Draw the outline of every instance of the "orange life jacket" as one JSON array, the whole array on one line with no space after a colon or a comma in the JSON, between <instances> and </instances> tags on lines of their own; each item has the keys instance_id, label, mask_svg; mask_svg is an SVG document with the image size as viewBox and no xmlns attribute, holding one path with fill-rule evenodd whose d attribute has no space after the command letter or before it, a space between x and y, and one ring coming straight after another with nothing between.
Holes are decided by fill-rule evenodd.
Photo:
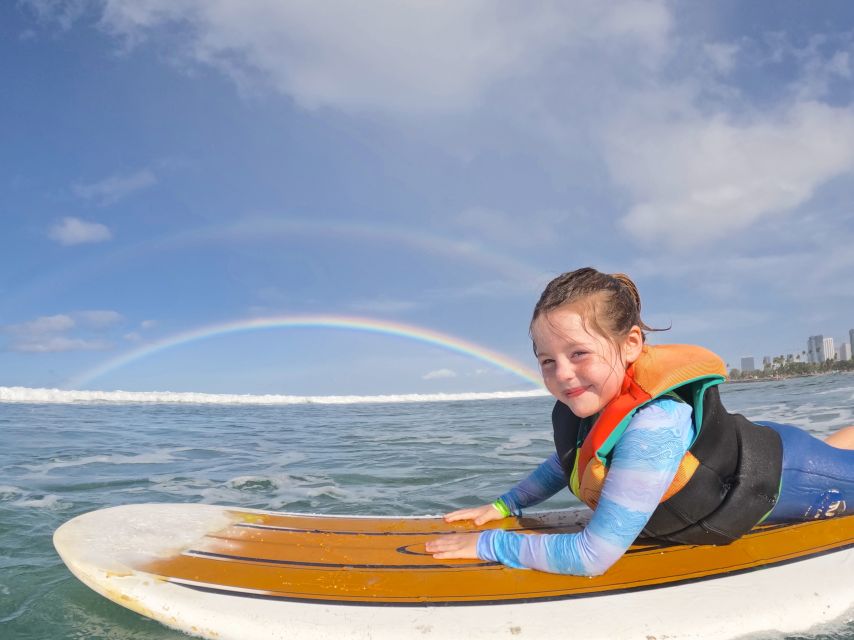
<instances>
[{"instance_id":1,"label":"orange life jacket","mask_svg":"<svg viewBox=\"0 0 854 640\"><path fill-rule=\"evenodd\" d=\"M721 404L717 387L725 380L725 367L719 357L704 348L688 345L646 346L637 360L627 368L620 394L605 407L587 432L584 423L561 402L556 403L552 416L556 448L570 489L587 505L595 509L605 481L612 451L622 436L636 411L654 399L670 394L692 405L696 437L681 461L676 476L644 529L645 535L671 541L694 544L723 544L738 538L763 518L776 503L782 469L782 444L775 430L747 421L743 416L728 413Z\"/></svg>"},{"instance_id":2,"label":"orange life jacket","mask_svg":"<svg viewBox=\"0 0 854 640\"><path fill-rule=\"evenodd\" d=\"M726 372L724 364L716 354L701 347L689 345L664 345L655 347L645 346L639 358L628 367L619 396L610 402L602 411L581 445L571 476L571 489L579 499L592 508L597 506L608 468L610 454L637 410L652 400L667 394L684 385L700 382L702 391L725 380ZM662 501L672 496L685 485L699 466L699 462L689 449L682 459L673 482L663 496Z\"/></svg>"}]
</instances>

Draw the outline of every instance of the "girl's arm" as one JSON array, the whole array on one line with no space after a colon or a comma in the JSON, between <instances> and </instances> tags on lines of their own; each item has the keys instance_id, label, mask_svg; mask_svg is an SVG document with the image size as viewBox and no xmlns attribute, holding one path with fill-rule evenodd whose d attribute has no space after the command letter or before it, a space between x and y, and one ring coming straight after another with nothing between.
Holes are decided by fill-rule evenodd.
<instances>
[{"instance_id":1,"label":"girl's arm","mask_svg":"<svg viewBox=\"0 0 854 640\"><path fill-rule=\"evenodd\" d=\"M693 429L690 406L670 398L655 400L637 412L615 448L599 503L586 528L578 534L521 534L498 530L482 531L477 542L477 556L486 560L498 561L508 566L579 575L600 575L620 558L641 532L672 481L680 462L692 439Z\"/></svg>"},{"instance_id":2,"label":"girl's arm","mask_svg":"<svg viewBox=\"0 0 854 640\"><path fill-rule=\"evenodd\" d=\"M553 453L530 474L497 500L507 508L508 514L520 515L523 508L539 504L567 486L565 477L556 453Z\"/></svg>"},{"instance_id":3,"label":"girl's arm","mask_svg":"<svg viewBox=\"0 0 854 640\"><path fill-rule=\"evenodd\" d=\"M510 515L521 515L521 508L537 504L550 497L566 486L563 473L556 452L542 463L527 477L491 504L457 510L443 516L446 522L461 520L472 520L475 525L481 525L487 522L504 518Z\"/></svg>"}]
</instances>

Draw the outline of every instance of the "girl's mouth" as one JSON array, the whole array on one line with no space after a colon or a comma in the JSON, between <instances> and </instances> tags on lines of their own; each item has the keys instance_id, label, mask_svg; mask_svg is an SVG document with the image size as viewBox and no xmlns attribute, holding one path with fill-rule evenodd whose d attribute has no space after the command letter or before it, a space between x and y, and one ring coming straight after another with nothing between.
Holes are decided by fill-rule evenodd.
<instances>
[{"instance_id":1,"label":"girl's mouth","mask_svg":"<svg viewBox=\"0 0 854 640\"><path fill-rule=\"evenodd\" d=\"M566 390L564 393L567 398L573 398L577 397L586 391L588 387L577 387L577 388Z\"/></svg>"}]
</instances>

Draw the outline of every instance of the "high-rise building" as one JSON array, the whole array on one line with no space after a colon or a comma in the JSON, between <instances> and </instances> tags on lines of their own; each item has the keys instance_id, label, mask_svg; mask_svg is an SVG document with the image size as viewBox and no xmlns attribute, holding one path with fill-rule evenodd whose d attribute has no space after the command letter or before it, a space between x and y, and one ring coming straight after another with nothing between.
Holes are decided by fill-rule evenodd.
<instances>
[{"instance_id":1,"label":"high-rise building","mask_svg":"<svg viewBox=\"0 0 854 640\"><path fill-rule=\"evenodd\" d=\"M854 329L850 329L849 332L849 341L852 352L853 354L854 352Z\"/></svg>"},{"instance_id":2,"label":"high-rise building","mask_svg":"<svg viewBox=\"0 0 854 640\"><path fill-rule=\"evenodd\" d=\"M823 353L823 341L824 339L822 335L817 335L815 336L810 336L807 345L807 362L811 364L816 364L824 362Z\"/></svg>"},{"instance_id":3,"label":"high-rise building","mask_svg":"<svg viewBox=\"0 0 854 640\"><path fill-rule=\"evenodd\" d=\"M741 372L751 372L756 370L754 358L753 356L741 357Z\"/></svg>"},{"instance_id":4,"label":"high-rise building","mask_svg":"<svg viewBox=\"0 0 854 640\"><path fill-rule=\"evenodd\" d=\"M835 359L836 353L834 345L834 341L832 337L828 337L823 339L823 357L822 362L829 359Z\"/></svg>"},{"instance_id":5,"label":"high-rise building","mask_svg":"<svg viewBox=\"0 0 854 640\"><path fill-rule=\"evenodd\" d=\"M852 349L850 343L846 342L842 342L837 349L837 360L842 361L846 361L851 359L852 355Z\"/></svg>"},{"instance_id":6,"label":"high-rise building","mask_svg":"<svg viewBox=\"0 0 854 640\"><path fill-rule=\"evenodd\" d=\"M771 356L765 355L767 356L763 356L763 369L765 369L771 366L772 364L772 360Z\"/></svg>"},{"instance_id":7,"label":"high-rise building","mask_svg":"<svg viewBox=\"0 0 854 640\"><path fill-rule=\"evenodd\" d=\"M836 355L833 338L831 337L826 338L822 335L811 336L808 340L808 363L820 364L829 359L834 359Z\"/></svg>"}]
</instances>

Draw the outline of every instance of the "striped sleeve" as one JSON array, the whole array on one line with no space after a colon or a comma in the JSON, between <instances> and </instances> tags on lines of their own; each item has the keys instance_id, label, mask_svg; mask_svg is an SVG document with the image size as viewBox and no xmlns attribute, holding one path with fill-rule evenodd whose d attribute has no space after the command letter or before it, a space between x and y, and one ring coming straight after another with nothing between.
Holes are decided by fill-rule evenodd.
<instances>
[{"instance_id":1,"label":"striped sleeve","mask_svg":"<svg viewBox=\"0 0 854 640\"><path fill-rule=\"evenodd\" d=\"M647 405L636 413L614 450L599 503L585 529L578 534L524 534L494 530L480 533L477 549L479 558L500 562L511 567L536 569L549 572L582 575L600 575L621 557L641 532L669 486L693 437L692 412L690 406L670 398L660 398Z\"/></svg>"}]
</instances>

